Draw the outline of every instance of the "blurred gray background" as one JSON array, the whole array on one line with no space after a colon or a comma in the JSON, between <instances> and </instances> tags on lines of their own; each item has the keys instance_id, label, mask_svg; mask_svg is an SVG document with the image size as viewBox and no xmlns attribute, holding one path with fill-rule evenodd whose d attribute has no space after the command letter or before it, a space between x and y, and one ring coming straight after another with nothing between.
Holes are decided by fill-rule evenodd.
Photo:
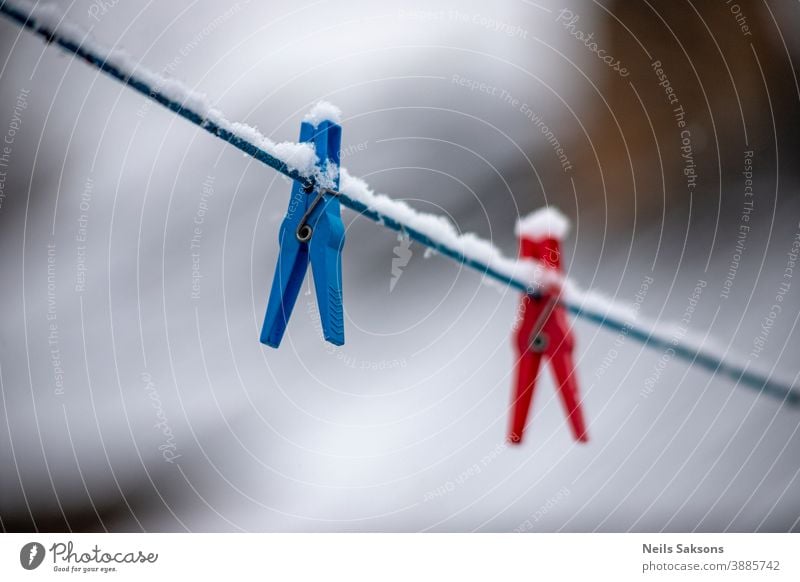
<instances>
[{"instance_id":1,"label":"blurred gray background","mask_svg":"<svg viewBox=\"0 0 800 582\"><path fill-rule=\"evenodd\" d=\"M280 351L258 344L290 184L274 172L0 17L0 133L11 138L0 203L0 519L3 530L141 531L783 531L800 529L800 410L580 320L575 320L578 371L591 442L581 447L572 442L547 368L542 375L525 443L514 449L504 446L513 370L511 332L519 294L483 283L480 276L411 243L411 257L392 286L392 259L408 253L395 234L345 210L344 276L347 344L338 350L322 342L311 286L301 295ZM474 231L513 255L515 219L546 203L560 207L575 223L566 245L568 274L581 284L630 304L650 276L641 314L664 322L682 319L698 281L705 284L688 329L790 384L798 380L800 281L790 255L800 233L798 182L800 7L796 2L413 2L168 2L60 2L72 21L107 45L125 49L141 63L204 92L229 118L248 122L276 140L296 140L301 117L320 98L343 109L343 164L383 192L428 212L448 215L462 231ZM652 64L659 60L685 113L698 181L689 192L678 124ZM629 72L624 77L597 57L576 32L582 32ZM753 197L745 197L745 158L752 161ZM563 148L569 167L556 154L552 138Z\"/></svg>"}]
</instances>

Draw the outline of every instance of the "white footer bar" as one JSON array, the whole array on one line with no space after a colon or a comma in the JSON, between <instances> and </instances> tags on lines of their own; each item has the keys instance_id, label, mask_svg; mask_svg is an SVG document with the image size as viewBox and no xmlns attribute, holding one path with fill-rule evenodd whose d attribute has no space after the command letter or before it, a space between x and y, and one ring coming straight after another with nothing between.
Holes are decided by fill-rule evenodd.
<instances>
[{"instance_id":1,"label":"white footer bar","mask_svg":"<svg viewBox=\"0 0 800 582\"><path fill-rule=\"evenodd\" d=\"M530 580L740 580L767 581L800 580L800 536L793 534L5 534L0 536L0 580L175 580L197 575L200 579L306 581L440 581L505 580L515 582Z\"/></svg>"}]
</instances>

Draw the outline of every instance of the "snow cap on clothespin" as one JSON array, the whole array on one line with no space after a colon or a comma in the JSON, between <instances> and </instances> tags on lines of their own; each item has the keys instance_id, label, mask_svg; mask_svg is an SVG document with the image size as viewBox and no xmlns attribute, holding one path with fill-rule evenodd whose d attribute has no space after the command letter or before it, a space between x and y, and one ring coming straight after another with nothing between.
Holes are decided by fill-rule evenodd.
<instances>
[{"instance_id":1,"label":"snow cap on clothespin","mask_svg":"<svg viewBox=\"0 0 800 582\"><path fill-rule=\"evenodd\" d=\"M303 120L315 127L324 121L329 121L335 124L341 124L341 110L336 106L326 101L320 101L304 116Z\"/></svg>"},{"instance_id":2,"label":"snow cap on clothespin","mask_svg":"<svg viewBox=\"0 0 800 582\"><path fill-rule=\"evenodd\" d=\"M520 239L520 256L536 259L559 270L561 265L560 258L561 253L560 243L568 234L571 226L569 219L554 207L548 206L539 209L518 220L515 229L515 233Z\"/></svg>"}]
</instances>

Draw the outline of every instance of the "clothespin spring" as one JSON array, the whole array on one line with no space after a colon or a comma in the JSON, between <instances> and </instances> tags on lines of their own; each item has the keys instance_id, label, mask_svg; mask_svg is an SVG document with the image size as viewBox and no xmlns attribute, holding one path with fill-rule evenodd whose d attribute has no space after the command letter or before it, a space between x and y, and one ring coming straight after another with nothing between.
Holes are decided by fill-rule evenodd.
<instances>
[{"instance_id":1,"label":"clothespin spring","mask_svg":"<svg viewBox=\"0 0 800 582\"><path fill-rule=\"evenodd\" d=\"M546 334L542 331L546 322L556 305L557 301L557 296L551 293L548 298L547 303L538 318L530 335L530 339L529 343L531 351L538 353L544 352L547 347L549 340Z\"/></svg>"},{"instance_id":2,"label":"clothespin spring","mask_svg":"<svg viewBox=\"0 0 800 582\"><path fill-rule=\"evenodd\" d=\"M309 242L313 234L313 228L308 223L309 218L326 193L333 196L339 196L340 192L334 190L329 188L322 188L317 191L316 197L308 207L299 224L296 230L296 236L298 240L303 243Z\"/></svg>"}]
</instances>

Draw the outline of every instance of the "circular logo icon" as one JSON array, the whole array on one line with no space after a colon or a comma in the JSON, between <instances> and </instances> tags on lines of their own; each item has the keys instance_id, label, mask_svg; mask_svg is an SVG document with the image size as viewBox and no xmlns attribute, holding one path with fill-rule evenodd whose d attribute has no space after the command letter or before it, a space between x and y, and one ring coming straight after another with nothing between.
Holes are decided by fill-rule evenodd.
<instances>
[{"instance_id":1,"label":"circular logo icon","mask_svg":"<svg viewBox=\"0 0 800 582\"><path fill-rule=\"evenodd\" d=\"M37 542L29 542L23 546L20 552L20 562L23 568L27 570L32 570L40 566L44 559L45 555L45 549L43 545Z\"/></svg>"}]
</instances>

